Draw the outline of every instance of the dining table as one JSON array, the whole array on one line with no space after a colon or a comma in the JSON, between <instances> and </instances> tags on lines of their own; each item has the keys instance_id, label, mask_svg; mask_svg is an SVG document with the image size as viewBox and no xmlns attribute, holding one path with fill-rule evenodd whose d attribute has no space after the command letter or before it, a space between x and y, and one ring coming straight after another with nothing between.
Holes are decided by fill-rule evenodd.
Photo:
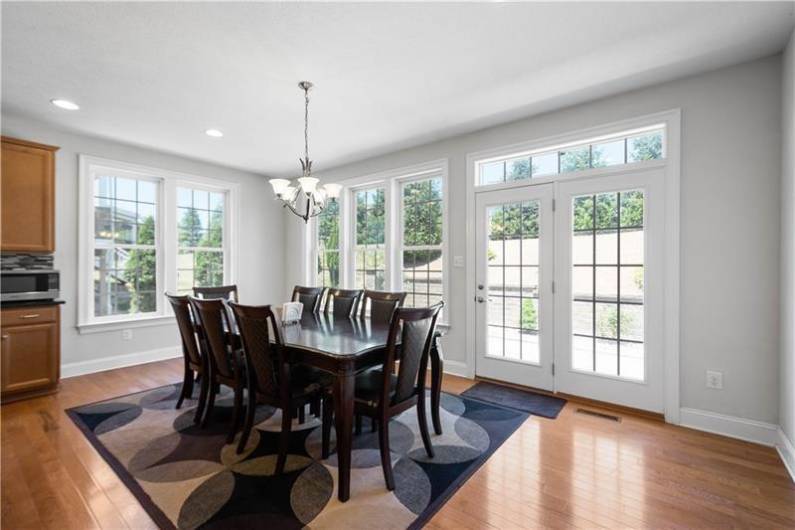
<instances>
[{"instance_id":1,"label":"dining table","mask_svg":"<svg viewBox=\"0 0 795 530\"><path fill-rule=\"evenodd\" d=\"M385 359L390 324L374 321L367 317L342 317L331 314L305 312L299 320L292 323L283 323L277 318L280 333L286 358L292 363L301 363L319 369L333 376L333 396L339 481L338 488L338 498L342 503L350 499L350 484L354 415L354 403L356 375L375 366L382 365ZM434 430L437 435L443 434L440 416L440 403L443 366L442 350L438 343L441 333L437 331L433 337L430 355L431 367L431 417ZM398 341L397 356L399 360L400 350Z\"/></svg>"}]
</instances>

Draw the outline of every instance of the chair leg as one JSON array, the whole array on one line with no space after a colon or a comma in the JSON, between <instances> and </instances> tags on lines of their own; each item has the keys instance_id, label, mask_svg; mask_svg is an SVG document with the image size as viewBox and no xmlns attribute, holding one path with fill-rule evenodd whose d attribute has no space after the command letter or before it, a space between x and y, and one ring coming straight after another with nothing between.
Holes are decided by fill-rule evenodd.
<instances>
[{"instance_id":1,"label":"chair leg","mask_svg":"<svg viewBox=\"0 0 795 530\"><path fill-rule=\"evenodd\" d=\"M434 452L429 433L425 408L424 390L421 388L421 393L418 398L417 405L418 422L422 440L429 458L434 458Z\"/></svg>"},{"instance_id":2,"label":"chair leg","mask_svg":"<svg viewBox=\"0 0 795 530\"><path fill-rule=\"evenodd\" d=\"M289 409L282 409L282 414L281 431L279 439L278 455L277 460L275 474L279 475L283 473L286 462L287 454L289 447L290 433L291 435L292 418Z\"/></svg>"},{"instance_id":3,"label":"chair leg","mask_svg":"<svg viewBox=\"0 0 795 530\"><path fill-rule=\"evenodd\" d=\"M374 417L370 419L371 421L371 432L373 433L377 431L377 427L378 423L376 419Z\"/></svg>"},{"instance_id":4,"label":"chair leg","mask_svg":"<svg viewBox=\"0 0 795 530\"><path fill-rule=\"evenodd\" d=\"M207 377L202 377L200 384L200 391L199 400L194 418L194 423L199 424L203 417L204 411L206 406L206 402L208 398L209 388L209 383Z\"/></svg>"},{"instance_id":5,"label":"chair leg","mask_svg":"<svg viewBox=\"0 0 795 530\"><path fill-rule=\"evenodd\" d=\"M322 402L323 406L322 421L322 459L324 460L329 457L330 449L330 436L333 419L333 402L331 396L326 396Z\"/></svg>"},{"instance_id":6,"label":"chair leg","mask_svg":"<svg viewBox=\"0 0 795 530\"><path fill-rule=\"evenodd\" d=\"M180 409L183 403L186 395L192 395L193 372L186 365L184 374L183 383L181 387L180 395L175 408Z\"/></svg>"},{"instance_id":7,"label":"chair leg","mask_svg":"<svg viewBox=\"0 0 795 530\"><path fill-rule=\"evenodd\" d=\"M316 418L321 416L321 397L314 397L310 402L310 413L316 417Z\"/></svg>"},{"instance_id":8,"label":"chair leg","mask_svg":"<svg viewBox=\"0 0 795 530\"><path fill-rule=\"evenodd\" d=\"M303 405L298 408L298 423L300 424L304 424L305 422L305 405Z\"/></svg>"},{"instance_id":9,"label":"chair leg","mask_svg":"<svg viewBox=\"0 0 795 530\"><path fill-rule=\"evenodd\" d=\"M241 413L243 393L243 386L239 384L234 387L234 405L231 429L227 436L227 443L231 443L233 441L239 427L241 417Z\"/></svg>"},{"instance_id":10,"label":"chair leg","mask_svg":"<svg viewBox=\"0 0 795 530\"><path fill-rule=\"evenodd\" d=\"M256 399L255 392L249 391L248 394L247 406L245 412L245 416L243 428L239 442L236 450L237 454L242 454L252 430L254 418L256 410Z\"/></svg>"},{"instance_id":11,"label":"chair leg","mask_svg":"<svg viewBox=\"0 0 795 530\"><path fill-rule=\"evenodd\" d=\"M388 428L389 420L385 419L379 423L381 423L379 430L379 442L381 461L387 489L391 491L395 488L391 462L391 455L389 445L389 430Z\"/></svg>"},{"instance_id":12,"label":"chair leg","mask_svg":"<svg viewBox=\"0 0 795 530\"><path fill-rule=\"evenodd\" d=\"M355 433L356 435L360 435L362 431L362 418L361 414L356 414L355 417Z\"/></svg>"},{"instance_id":13,"label":"chair leg","mask_svg":"<svg viewBox=\"0 0 795 530\"><path fill-rule=\"evenodd\" d=\"M207 399L206 410L204 411L204 415L201 421L201 428L205 428L208 422L209 418L212 414L214 406L215 398L217 391L216 389L218 388L215 383L211 382L207 385L212 387L212 391L209 391Z\"/></svg>"}]
</instances>

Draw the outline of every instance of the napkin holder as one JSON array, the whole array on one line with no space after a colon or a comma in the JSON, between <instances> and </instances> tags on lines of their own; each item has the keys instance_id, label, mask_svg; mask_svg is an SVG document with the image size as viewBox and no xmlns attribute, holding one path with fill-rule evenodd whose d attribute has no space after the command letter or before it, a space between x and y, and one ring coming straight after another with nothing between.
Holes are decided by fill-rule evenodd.
<instances>
[{"instance_id":1,"label":"napkin holder","mask_svg":"<svg viewBox=\"0 0 795 530\"><path fill-rule=\"evenodd\" d=\"M303 311L303 304L300 302L287 302L282 305L282 324L290 324L300 322Z\"/></svg>"}]
</instances>

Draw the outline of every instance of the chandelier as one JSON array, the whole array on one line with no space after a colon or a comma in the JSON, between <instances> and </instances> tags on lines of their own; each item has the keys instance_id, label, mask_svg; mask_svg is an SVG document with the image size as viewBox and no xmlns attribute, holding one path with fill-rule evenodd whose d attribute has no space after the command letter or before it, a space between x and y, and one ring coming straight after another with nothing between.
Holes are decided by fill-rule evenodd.
<instances>
[{"instance_id":1,"label":"chandelier","mask_svg":"<svg viewBox=\"0 0 795 530\"><path fill-rule=\"evenodd\" d=\"M302 176L297 179L299 185L292 185L290 180L279 178L269 180L276 198L284 203L283 205L306 222L311 218L317 216L325 209L328 201L336 200L339 196L342 185L330 183L323 186L318 185L319 179L311 176L312 163L308 154L308 121L309 91L314 85L308 81L303 81L298 84L300 89L304 91L305 103L305 126L304 130L305 148L304 158L300 159L302 170Z\"/></svg>"}]
</instances>

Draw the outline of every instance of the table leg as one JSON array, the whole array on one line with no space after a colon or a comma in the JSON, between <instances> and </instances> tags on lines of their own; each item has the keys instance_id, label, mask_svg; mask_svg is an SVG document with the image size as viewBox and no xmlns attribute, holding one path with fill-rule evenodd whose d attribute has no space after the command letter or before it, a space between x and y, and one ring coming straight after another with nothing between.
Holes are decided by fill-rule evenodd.
<instances>
[{"instance_id":1,"label":"table leg","mask_svg":"<svg viewBox=\"0 0 795 530\"><path fill-rule=\"evenodd\" d=\"M336 448L338 463L339 482L338 489L338 497L341 502L346 502L350 496L350 485L352 438L352 430L354 406L354 392L355 378L353 374L340 374L335 378L334 391L335 422L336 432Z\"/></svg>"},{"instance_id":2,"label":"table leg","mask_svg":"<svg viewBox=\"0 0 795 530\"><path fill-rule=\"evenodd\" d=\"M440 350L437 345L437 338L431 350L431 407L432 421L435 433L438 435L442 435L442 428L440 418L440 399L442 382L443 368L443 361Z\"/></svg>"}]
</instances>

